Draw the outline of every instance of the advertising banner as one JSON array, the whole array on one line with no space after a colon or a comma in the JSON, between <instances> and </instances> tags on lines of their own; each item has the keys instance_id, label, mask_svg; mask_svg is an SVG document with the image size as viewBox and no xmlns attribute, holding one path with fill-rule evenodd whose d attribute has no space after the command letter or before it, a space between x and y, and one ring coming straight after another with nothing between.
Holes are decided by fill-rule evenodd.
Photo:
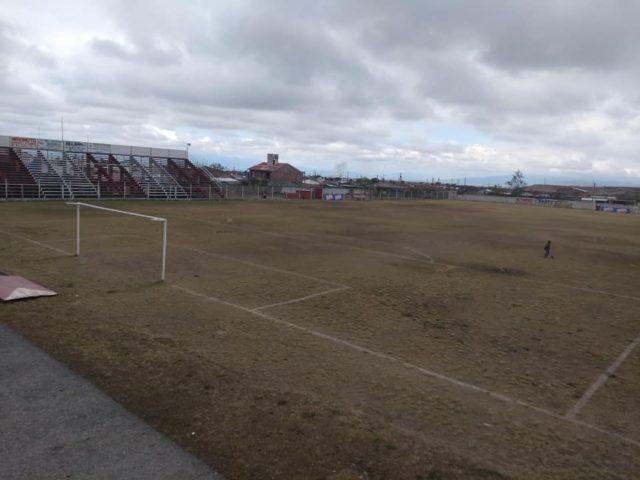
<instances>
[{"instance_id":1,"label":"advertising banner","mask_svg":"<svg viewBox=\"0 0 640 480\"><path fill-rule=\"evenodd\" d=\"M88 147L89 152L96 153L111 153L111 147L109 144L95 143L90 143L89 142Z\"/></svg>"},{"instance_id":2,"label":"advertising banner","mask_svg":"<svg viewBox=\"0 0 640 480\"><path fill-rule=\"evenodd\" d=\"M39 149L48 150L53 150L62 151L62 141L58 140L40 139L38 139L38 147Z\"/></svg>"},{"instance_id":3,"label":"advertising banner","mask_svg":"<svg viewBox=\"0 0 640 480\"><path fill-rule=\"evenodd\" d=\"M65 141L65 150L69 152L86 152L87 148L87 144L84 142L69 141Z\"/></svg>"},{"instance_id":4,"label":"advertising banner","mask_svg":"<svg viewBox=\"0 0 640 480\"><path fill-rule=\"evenodd\" d=\"M11 137L11 147L20 148L30 148L37 149L37 139L33 138L25 137Z\"/></svg>"}]
</instances>

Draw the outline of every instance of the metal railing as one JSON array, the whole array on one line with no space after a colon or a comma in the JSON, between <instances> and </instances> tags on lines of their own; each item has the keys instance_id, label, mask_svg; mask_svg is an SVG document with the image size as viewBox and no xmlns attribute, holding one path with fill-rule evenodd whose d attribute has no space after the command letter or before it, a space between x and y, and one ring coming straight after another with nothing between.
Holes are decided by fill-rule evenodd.
<instances>
[{"instance_id":1,"label":"metal railing","mask_svg":"<svg viewBox=\"0 0 640 480\"><path fill-rule=\"evenodd\" d=\"M442 200L450 198L449 191L439 190L388 188L343 188L322 187L303 185L253 185L233 184L207 185L199 184L181 185L180 190L171 188L156 191L154 195L148 195L155 185L151 178L147 178L148 184L144 182L139 183L145 192L141 195L132 195L123 183L122 193L115 194L106 186L112 182L93 181L98 199L105 200L131 199L142 200L225 200L340 200L369 201L384 200L388 201L419 200ZM72 198L70 193L63 184L56 190L42 188L38 183L32 184L13 183L6 180L0 180L0 200L28 200L32 199L57 200ZM96 199L95 193L84 198L80 191L72 197L77 199L81 198Z\"/></svg>"},{"instance_id":2,"label":"metal railing","mask_svg":"<svg viewBox=\"0 0 640 480\"><path fill-rule=\"evenodd\" d=\"M12 183L6 180L0 182L0 199L9 200L9 199L26 200L41 199L42 197L38 184L30 183Z\"/></svg>"}]
</instances>

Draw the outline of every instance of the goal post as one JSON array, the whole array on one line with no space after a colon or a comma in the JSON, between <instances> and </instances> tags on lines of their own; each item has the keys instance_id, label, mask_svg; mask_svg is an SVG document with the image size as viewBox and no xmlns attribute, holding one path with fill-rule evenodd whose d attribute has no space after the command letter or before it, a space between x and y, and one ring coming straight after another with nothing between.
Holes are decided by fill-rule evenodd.
<instances>
[{"instance_id":1,"label":"goal post","mask_svg":"<svg viewBox=\"0 0 640 480\"><path fill-rule=\"evenodd\" d=\"M67 205L76 205L76 256L80 256L80 229L81 231L80 213L81 207L86 207L111 212L148 219L155 222L163 222L162 262L161 271L161 281L165 281L166 261L167 231L167 219L161 217L146 215L138 213L104 207L80 202L67 202Z\"/></svg>"}]
</instances>

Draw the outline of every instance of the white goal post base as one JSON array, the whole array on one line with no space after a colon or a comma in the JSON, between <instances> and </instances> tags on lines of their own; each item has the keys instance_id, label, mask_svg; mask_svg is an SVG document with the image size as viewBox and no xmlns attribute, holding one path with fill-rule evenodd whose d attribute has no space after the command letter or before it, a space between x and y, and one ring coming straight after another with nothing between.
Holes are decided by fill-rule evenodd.
<instances>
[{"instance_id":1,"label":"white goal post base","mask_svg":"<svg viewBox=\"0 0 640 480\"><path fill-rule=\"evenodd\" d=\"M165 281L166 259L167 233L167 219L160 217L146 215L133 212L126 211L103 207L95 205L79 202L67 202L67 205L76 205L76 256L80 256L80 207L82 206L115 213L145 218L157 222L163 222L163 235L162 258L161 280Z\"/></svg>"}]
</instances>

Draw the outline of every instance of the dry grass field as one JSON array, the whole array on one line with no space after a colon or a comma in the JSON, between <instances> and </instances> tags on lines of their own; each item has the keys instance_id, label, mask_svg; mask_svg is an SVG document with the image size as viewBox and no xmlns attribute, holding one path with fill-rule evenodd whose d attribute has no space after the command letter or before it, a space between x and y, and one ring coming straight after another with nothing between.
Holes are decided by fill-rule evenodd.
<instances>
[{"instance_id":1,"label":"dry grass field","mask_svg":"<svg viewBox=\"0 0 640 480\"><path fill-rule=\"evenodd\" d=\"M640 217L560 209L454 202L325 203L268 201L222 203L112 202L101 205L169 218L167 282L160 282L161 224L82 208L82 256L69 255L75 248L75 208L61 203L0 203L0 271L24 276L59 292L60 296L0 305L0 320L98 386L123 406L232 479L603 479L640 478L640 327ZM553 241L555 259L542 259L545 240Z\"/></svg>"}]
</instances>

